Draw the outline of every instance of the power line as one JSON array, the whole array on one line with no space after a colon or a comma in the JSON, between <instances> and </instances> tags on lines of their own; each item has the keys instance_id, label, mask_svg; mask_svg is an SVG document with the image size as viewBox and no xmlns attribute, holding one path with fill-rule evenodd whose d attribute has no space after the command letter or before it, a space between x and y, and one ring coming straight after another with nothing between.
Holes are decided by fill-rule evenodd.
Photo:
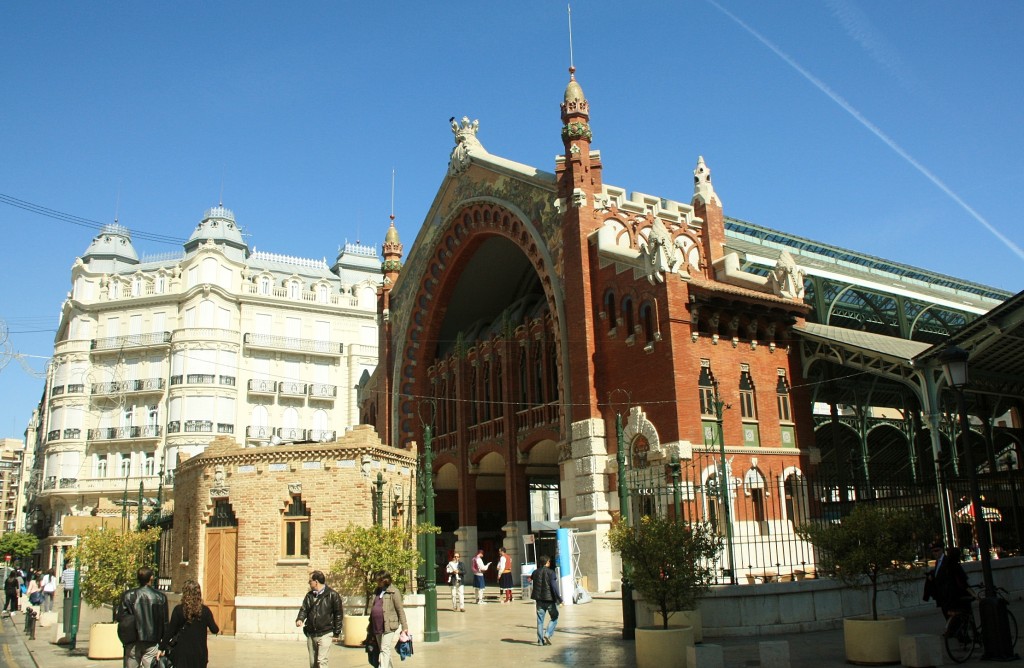
<instances>
[{"instance_id":1,"label":"power line","mask_svg":"<svg viewBox=\"0 0 1024 668\"><path fill-rule=\"evenodd\" d=\"M107 224L56 210L0 193L0 203L53 219L92 229L103 230ZM172 236L153 233L126 228L131 237L144 240L175 245L183 245L187 239Z\"/></svg>"}]
</instances>

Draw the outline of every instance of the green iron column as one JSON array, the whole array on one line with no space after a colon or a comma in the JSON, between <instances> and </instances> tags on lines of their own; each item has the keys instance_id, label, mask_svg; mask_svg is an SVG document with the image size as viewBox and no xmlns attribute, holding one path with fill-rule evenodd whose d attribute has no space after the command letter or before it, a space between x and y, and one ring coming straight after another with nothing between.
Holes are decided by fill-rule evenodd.
<instances>
[{"instance_id":1,"label":"green iron column","mask_svg":"<svg viewBox=\"0 0 1024 668\"><path fill-rule=\"evenodd\" d=\"M733 540L733 532L730 505L730 483L727 464L723 425L723 411L726 403L720 399L717 382L714 387L715 392L714 399L719 446L720 460L719 489L726 532L726 543L729 562L729 576L730 584L737 584Z\"/></svg>"},{"instance_id":2,"label":"green iron column","mask_svg":"<svg viewBox=\"0 0 1024 668\"><path fill-rule=\"evenodd\" d=\"M373 520L375 525L380 526L384 526L383 517L383 492L384 482L382 472L378 471L377 479L374 484L373 497Z\"/></svg>"},{"instance_id":3,"label":"green iron column","mask_svg":"<svg viewBox=\"0 0 1024 668\"><path fill-rule=\"evenodd\" d=\"M71 612L70 614L69 643L69 647L72 651L76 649L76 644L78 629L80 621L81 595L80 583L81 579L81 563L76 550L74 586L73 586ZM76 549L80 540L76 539Z\"/></svg>"},{"instance_id":4,"label":"green iron column","mask_svg":"<svg viewBox=\"0 0 1024 668\"><path fill-rule=\"evenodd\" d=\"M669 465L671 473L673 497L674 519L677 522L681 520L681 468L678 454L674 453L671 456Z\"/></svg>"},{"instance_id":5,"label":"green iron column","mask_svg":"<svg viewBox=\"0 0 1024 668\"><path fill-rule=\"evenodd\" d=\"M435 642L439 641L437 614L436 569L436 541L433 534L425 535L425 600L424 623L424 642ZM435 523L435 494L433 484L432 464L434 457L432 451L432 435L431 428L428 424L424 430L424 452L423 456L424 468L423 474L424 482L425 522L432 527Z\"/></svg>"},{"instance_id":6,"label":"green iron column","mask_svg":"<svg viewBox=\"0 0 1024 668\"><path fill-rule=\"evenodd\" d=\"M623 428L621 414L616 412L616 421L617 454L618 474L618 489L620 513L620 522L629 525L629 505ZM623 624L622 636L624 640L633 640L635 636L636 621L635 612L635 606L632 594L633 589L630 580L630 569L624 560L622 566L622 583L621 587Z\"/></svg>"}]
</instances>

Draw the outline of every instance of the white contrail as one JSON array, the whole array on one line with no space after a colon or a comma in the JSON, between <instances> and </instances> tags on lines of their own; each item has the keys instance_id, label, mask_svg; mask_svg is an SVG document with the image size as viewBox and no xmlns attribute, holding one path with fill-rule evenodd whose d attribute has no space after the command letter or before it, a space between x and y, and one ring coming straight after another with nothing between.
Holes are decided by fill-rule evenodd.
<instances>
[{"instance_id":1,"label":"white contrail","mask_svg":"<svg viewBox=\"0 0 1024 668\"><path fill-rule=\"evenodd\" d=\"M1024 260L1024 251L992 225L929 170L909 154L842 97L771 42L726 9L713 0L705 0L728 17L778 56L817 88L831 99L941 190L1020 258Z\"/></svg>"}]
</instances>

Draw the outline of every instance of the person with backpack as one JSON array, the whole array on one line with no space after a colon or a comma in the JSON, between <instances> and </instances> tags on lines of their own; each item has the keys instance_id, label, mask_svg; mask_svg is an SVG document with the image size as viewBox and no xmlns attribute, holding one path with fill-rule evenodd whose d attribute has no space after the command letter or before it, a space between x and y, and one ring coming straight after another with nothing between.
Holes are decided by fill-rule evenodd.
<instances>
[{"instance_id":1,"label":"person with backpack","mask_svg":"<svg viewBox=\"0 0 1024 668\"><path fill-rule=\"evenodd\" d=\"M154 573L153 568L143 567L138 569L136 576L139 586L126 592L122 597L117 611L118 635L124 648L123 668L151 668L159 654L159 644L163 638L169 615L167 599L165 595L153 587Z\"/></svg>"}]
</instances>

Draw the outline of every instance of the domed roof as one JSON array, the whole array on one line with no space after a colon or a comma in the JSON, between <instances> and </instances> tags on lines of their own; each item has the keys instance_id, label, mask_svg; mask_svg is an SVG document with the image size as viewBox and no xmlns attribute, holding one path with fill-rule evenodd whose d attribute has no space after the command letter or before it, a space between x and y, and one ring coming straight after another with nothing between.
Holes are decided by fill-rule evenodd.
<instances>
[{"instance_id":1,"label":"domed roof","mask_svg":"<svg viewBox=\"0 0 1024 668\"><path fill-rule=\"evenodd\" d=\"M384 242L386 244L399 244L400 240L398 232L394 225L393 219L387 231Z\"/></svg>"},{"instance_id":2,"label":"domed roof","mask_svg":"<svg viewBox=\"0 0 1024 668\"><path fill-rule=\"evenodd\" d=\"M187 249L196 243L208 240L227 242L237 246L245 246L240 229L236 223L234 214L231 210L221 205L218 205L207 210L186 244Z\"/></svg>"},{"instance_id":3,"label":"domed roof","mask_svg":"<svg viewBox=\"0 0 1024 668\"><path fill-rule=\"evenodd\" d=\"M100 233L92 241L83 256L83 260L93 259L117 259L133 264L138 263L139 259L131 241L129 228L115 223L102 226Z\"/></svg>"},{"instance_id":4,"label":"domed roof","mask_svg":"<svg viewBox=\"0 0 1024 668\"><path fill-rule=\"evenodd\" d=\"M572 67L570 69L570 81L566 88L564 96L564 102L569 103L573 102L580 103L584 102L585 98L581 87L575 79L574 72L576 68Z\"/></svg>"}]
</instances>

